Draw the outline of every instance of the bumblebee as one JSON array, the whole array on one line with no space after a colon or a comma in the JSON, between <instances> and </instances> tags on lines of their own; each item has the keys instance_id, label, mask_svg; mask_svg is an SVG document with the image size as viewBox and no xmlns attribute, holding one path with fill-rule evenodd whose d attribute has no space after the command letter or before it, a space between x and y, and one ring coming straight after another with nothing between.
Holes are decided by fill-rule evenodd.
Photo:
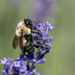
<instances>
[{"instance_id":1,"label":"bumblebee","mask_svg":"<svg viewBox=\"0 0 75 75\"><path fill-rule=\"evenodd\" d=\"M17 25L16 29L15 34L12 45L13 45L13 47L15 50L18 45L19 45L21 49L22 53L22 55L25 55L26 51L28 53L34 53L35 49L33 48L36 47L38 48L43 46L40 46L40 44L43 44L41 43L40 43L40 39L38 38L33 38L32 34L36 33L38 36L38 33L40 30L36 28L37 27L33 25L31 20L29 19L24 19L24 21L22 21ZM35 40L39 41L39 45L38 45L34 45L33 46L32 41Z\"/></svg>"}]
</instances>

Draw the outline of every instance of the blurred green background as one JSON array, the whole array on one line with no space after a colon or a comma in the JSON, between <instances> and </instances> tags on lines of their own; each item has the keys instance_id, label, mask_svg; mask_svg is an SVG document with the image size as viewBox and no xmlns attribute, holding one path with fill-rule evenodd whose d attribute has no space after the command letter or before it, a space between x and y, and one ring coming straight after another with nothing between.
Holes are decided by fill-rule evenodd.
<instances>
[{"instance_id":1,"label":"blurred green background","mask_svg":"<svg viewBox=\"0 0 75 75\"><path fill-rule=\"evenodd\" d=\"M45 58L46 58L46 63L44 64L40 64L42 65L38 64L37 67L37 72L40 72L41 75L75 75L75 47L74 49L75 45L75 0L56 0L55 5L56 8L54 12L56 14L54 15L53 16L53 20L49 20L49 22L53 25L55 29L50 31L50 35L53 36L54 39L53 40L51 43L52 44L52 48L50 52L50 53L47 54ZM15 32L15 28L17 24L19 21L24 19L25 18L29 18L30 12L34 3L34 0L0 0L0 59L4 59L2 58L4 57L8 58L9 57L13 59L14 60L19 57L20 50L19 46L15 51L12 47L12 42ZM3 65L0 65L0 75L2 75L1 70L2 72L3 66Z\"/></svg>"}]
</instances>

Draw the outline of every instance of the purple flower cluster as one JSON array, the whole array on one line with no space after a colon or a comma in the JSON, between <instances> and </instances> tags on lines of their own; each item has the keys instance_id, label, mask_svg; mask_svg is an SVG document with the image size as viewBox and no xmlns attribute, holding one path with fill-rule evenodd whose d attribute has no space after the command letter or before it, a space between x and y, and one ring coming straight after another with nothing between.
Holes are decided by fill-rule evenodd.
<instances>
[{"instance_id":1,"label":"purple flower cluster","mask_svg":"<svg viewBox=\"0 0 75 75\"><path fill-rule=\"evenodd\" d=\"M2 71L2 75L19 75L20 74L26 75L29 72L27 71L27 66L26 65L22 65L22 63L23 61L26 61L26 58L22 57L22 55L20 55L20 58L17 59L14 61L12 59L9 58L7 59L4 57L3 60L1 60L1 64L4 64L4 70ZM21 58L22 57L22 58Z\"/></svg>"},{"instance_id":2,"label":"purple flower cluster","mask_svg":"<svg viewBox=\"0 0 75 75\"><path fill-rule=\"evenodd\" d=\"M47 22L46 25L44 23L40 23L37 27L37 28L42 31L39 31L39 35L35 34L34 33L33 37L38 38L38 37L43 40L41 40L41 46L43 47L39 47L36 51L36 53L31 54L27 54L24 56L20 54L20 58L17 58L14 62L13 60L9 58L7 60L4 56L3 61L1 58L1 64L5 65L4 66L4 70L2 71L2 75L21 75L19 74L26 75L40 75L40 74L36 72L35 64L38 64L36 63L40 64L45 63L46 59L44 57L49 51L51 49L52 45L48 43L50 43L52 41L53 37L52 36L48 37L49 36L49 32L51 29L55 29L53 28L55 27L51 26L52 25ZM33 45L37 45L39 42L38 41L34 41L33 39Z\"/></svg>"}]
</instances>

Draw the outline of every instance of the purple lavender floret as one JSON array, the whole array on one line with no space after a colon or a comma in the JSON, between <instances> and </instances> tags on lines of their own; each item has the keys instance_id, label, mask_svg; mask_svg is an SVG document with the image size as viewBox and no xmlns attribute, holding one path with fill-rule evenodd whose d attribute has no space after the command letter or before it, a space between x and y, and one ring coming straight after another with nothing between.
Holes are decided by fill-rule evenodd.
<instances>
[{"instance_id":1,"label":"purple lavender floret","mask_svg":"<svg viewBox=\"0 0 75 75\"><path fill-rule=\"evenodd\" d=\"M2 74L3 75L8 75L5 69L4 71L3 69Z\"/></svg>"},{"instance_id":2,"label":"purple lavender floret","mask_svg":"<svg viewBox=\"0 0 75 75\"><path fill-rule=\"evenodd\" d=\"M45 60L47 59L43 58L38 61L36 62L40 64L42 63L45 63L47 61Z\"/></svg>"},{"instance_id":3,"label":"purple lavender floret","mask_svg":"<svg viewBox=\"0 0 75 75\"><path fill-rule=\"evenodd\" d=\"M40 75L38 72L37 73L35 68L33 71L28 74L29 75Z\"/></svg>"},{"instance_id":4,"label":"purple lavender floret","mask_svg":"<svg viewBox=\"0 0 75 75\"><path fill-rule=\"evenodd\" d=\"M9 58L7 60L4 56L3 61L1 58L1 64L4 64L4 70L2 71L2 75L9 75L7 74L12 75L27 74L28 73L27 68L27 66L22 64L21 65L21 61L23 62L25 60L21 60L20 61L18 57L15 61L11 61L13 60ZM24 57L23 56L23 58L24 58Z\"/></svg>"},{"instance_id":5,"label":"purple lavender floret","mask_svg":"<svg viewBox=\"0 0 75 75\"><path fill-rule=\"evenodd\" d=\"M49 52L52 47L52 46L53 45L49 44L53 39L53 37L51 36L49 36L49 32L51 29L55 29L53 28L55 27L51 26L52 25L47 22L46 25L44 23L40 23L37 27L36 25L37 29L39 29L40 30L38 36L37 34L33 34L33 37L36 38L41 38L42 45L41 43L41 45L38 49L37 47L36 53L31 54L27 54L24 56L20 54L20 57L14 60L16 61L11 60L13 59L8 58L8 59L4 57L3 60L1 58L1 64L5 65L4 66L4 70L2 71L2 75L21 75L19 74L26 75L40 75L40 74L36 72L36 69L35 64L42 64L46 62L46 59L44 58L47 53L49 53ZM33 45L37 45L40 43L36 40L33 40Z\"/></svg>"}]
</instances>

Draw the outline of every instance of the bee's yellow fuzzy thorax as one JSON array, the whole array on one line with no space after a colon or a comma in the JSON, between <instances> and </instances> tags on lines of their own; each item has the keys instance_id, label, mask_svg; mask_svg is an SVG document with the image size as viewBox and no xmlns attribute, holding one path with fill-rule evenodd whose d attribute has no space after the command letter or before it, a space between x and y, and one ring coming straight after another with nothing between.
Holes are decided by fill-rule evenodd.
<instances>
[{"instance_id":1,"label":"bee's yellow fuzzy thorax","mask_svg":"<svg viewBox=\"0 0 75 75\"><path fill-rule=\"evenodd\" d=\"M21 30L23 30L23 35L27 34L27 35L31 34L31 29L27 27L25 23L23 22L25 21L22 21L17 25L16 30L16 34L17 36L21 36Z\"/></svg>"}]
</instances>

